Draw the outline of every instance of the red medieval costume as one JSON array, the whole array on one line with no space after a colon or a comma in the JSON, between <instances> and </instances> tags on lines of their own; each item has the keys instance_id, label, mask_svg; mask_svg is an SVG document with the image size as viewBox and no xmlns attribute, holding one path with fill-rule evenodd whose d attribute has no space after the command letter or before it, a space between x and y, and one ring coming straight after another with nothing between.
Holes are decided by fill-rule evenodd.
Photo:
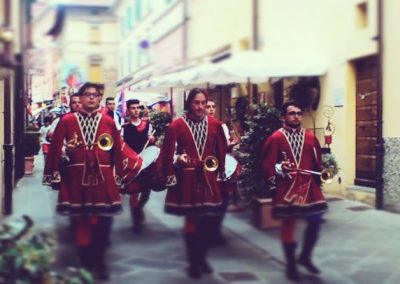
<instances>
[{"instance_id":1,"label":"red medieval costume","mask_svg":"<svg viewBox=\"0 0 400 284\"><path fill-rule=\"evenodd\" d=\"M280 163L283 151L290 161L294 163L296 168L315 171L321 171L321 150L320 145L316 137L309 131L303 128L299 128L295 130L284 126L269 137L263 146L262 151L263 158L262 166L265 176L271 183L276 184L276 192L274 200L275 207L273 212L276 217L283 217L306 216L325 212L327 209L327 204L323 196L321 189L319 176L306 173L298 173L294 175L286 175L283 177L276 173L275 165Z\"/></svg>"},{"instance_id":2,"label":"red medieval costume","mask_svg":"<svg viewBox=\"0 0 400 284\"><path fill-rule=\"evenodd\" d=\"M220 122L211 117L207 116L197 121L190 119L188 115L184 115L173 122L167 131L162 150L164 172L167 178L167 185L168 190L165 205L165 211L171 214L182 215L201 214L209 212L221 212L222 208L222 198L219 184L217 180L218 173L223 175L224 171L226 148L226 142ZM209 156L215 156L219 164L218 170L214 172L204 170L202 161ZM185 153L189 156L190 161L189 165L182 167L174 165L174 156L175 152L179 155Z\"/></svg>"},{"instance_id":3,"label":"red medieval costume","mask_svg":"<svg viewBox=\"0 0 400 284\"><path fill-rule=\"evenodd\" d=\"M43 180L44 184L59 184L59 195L57 207L57 212L61 214L84 215L90 214L111 215L121 212L122 207L118 188L118 184L135 177L141 166L141 158L123 142L113 120L109 117L96 112L91 115L77 112L65 115L58 125L53 135L51 147L46 162ZM64 142L72 140L75 136L81 145L68 154L69 162L61 173L61 154ZM104 151L95 145L100 135L105 133L110 134L113 140L113 148L109 151Z\"/></svg>"},{"instance_id":4,"label":"red medieval costume","mask_svg":"<svg viewBox=\"0 0 400 284\"><path fill-rule=\"evenodd\" d=\"M282 218L281 235L281 239L286 261L286 274L288 278L295 281L299 281L301 277L297 267L297 263L303 265L309 272L319 274L319 269L311 262L311 255L319 237L320 226L322 221L322 215L327 209L327 204L324 198L320 187L321 183L318 175L314 175L297 171L285 173L281 170L281 160L285 160L289 159L291 163L295 163L295 168L304 170L321 171L321 152L320 145L316 137L311 132L300 127L295 129L285 126L269 137L263 146L262 151L262 166L265 176L272 184L276 184L276 193L274 199L274 206L273 213L277 218ZM297 244L295 236L295 229L297 217L304 217L307 223L304 235L302 251L299 257L296 256L296 250Z\"/></svg>"},{"instance_id":5,"label":"red medieval costume","mask_svg":"<svg viewBox=\"0 0 400 284\"><path fill-rule=\"evenodd\" d=\"M122 209L118 186L119 184L131 181L137 174L141 166L142 159L123 142L113 120L108 116L95 111L91 114L79 113L71 113L63 116L53 135L51 147L46 162L43 180L44 184L56 186L59 190L57 212L66 215L71 215L77 252L82 266L91 271L97 271L97 277L104 280L110 278L105 263L105 255L106 249L110 244L110 236L112 221L111 215L120 213ZM97 143L101 134L108 134L113 144L111 150L101 149ZM68 165L62 165L61 153L65 141L73 144L73 149L66 152L69 159Z\"/></svg>"},{"instance_id":6,"label":"red medieval costume","mask_svg":"<svg viewBox=\"0 0 400 284\"><path fill-rule=\"evenodd\" d=\"M226 142L220 122L211 117L192 118L187 114L173 121L166 133L161 154L163 161L164 173L167 178L166 186L168 189L165 204L165 212L172 214L186 216L185 220L184 237L189 265L188 270L189 277L200 278L202 273L211 273L212 269L206 260L206 254L213 237L210 233L207 224L206 214L221 214L223 210L223 198L217 178L224 176L225 168ZM209 156L216 157L219 165L217 171L205 171L203 161ZM179 155L188 154L188 163L174 165L174 153Z\"/></svg>"}]
</instances>

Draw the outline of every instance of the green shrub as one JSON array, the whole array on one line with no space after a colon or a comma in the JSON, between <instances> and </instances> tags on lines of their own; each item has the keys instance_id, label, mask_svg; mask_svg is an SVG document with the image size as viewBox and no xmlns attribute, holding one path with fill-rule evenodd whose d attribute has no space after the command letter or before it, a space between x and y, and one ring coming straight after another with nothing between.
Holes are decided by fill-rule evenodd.
<instances>
[{"instance_id":1,"label":"green shrub","mask_svg":"<svg viewBox=\"0 0 400 284\"><path fill-rule=\"evenodd\" d=\"M58 284L94 284L91 274L83 269L69 269L67 274L63 275L51 270L51 263L55 260L52 253L55 245L55 238L50 234L43 232L32 232L33 223L30 217L23 216L24 223L19 220L8 220L0 225L0 283L15 284L49 283Z\"/></svg>"},{"instance_id":2,"label":"green shrub","mask_svg":"<svg viewBox=\"0 0 400 284\"><path fill-rule=\"evenodd\" d=\"M280 113L275 107L260 103L251 105L251 114L247 115L245 122L246 130L241 138L240 148L236 155L242 167L242 173L239 179L239 189L242 195L248 200L254 197L267 198L272 196L272 192L267 189L269 189L261 170L261 148L264 141L275 131L281 127L282 123L280 119Z\"/></svg>"}]
</instances>

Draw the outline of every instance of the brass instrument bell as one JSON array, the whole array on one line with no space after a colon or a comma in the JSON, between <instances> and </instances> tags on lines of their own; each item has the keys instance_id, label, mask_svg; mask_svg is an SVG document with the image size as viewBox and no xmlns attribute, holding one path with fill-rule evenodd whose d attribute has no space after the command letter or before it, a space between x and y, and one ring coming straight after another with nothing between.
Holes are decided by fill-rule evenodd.
<instances>
[{"instance_id":1,"label":"brass instrument bell","mask_svg":"<svg viewBox=\"0 0 400 284\"><path fill-rule=\"evenodd\" d=\"M326 168L321 171L321 173L320 178L322 182L327 183L327 184L332 183L334 175L334 174L333 170L329 168Z\"/></svg>"},{"instance_id":2,"label":"brass instrument bell","mask_svg":"<svg viewBox=\"0 0 400 284\"><path fill-rule=\"evenodd\" d=\"M114 143L113 138L109 133L102 133L98 138L97 143L96 143L100 150L107 151L111 150L113 146Z\"/></svg>"},{"instance_id":3,"label":"brass instrument bell","mask_svg":"<svg viewBox=\"0 0 400 284\"><path fill-rule=\"evenodd\" d=\"M219 165L218 159L214 156L207 156L203 161L204 167L203 165L204 170L211 172L216 171L218 169Z\"/></svg>"}]
</instances>

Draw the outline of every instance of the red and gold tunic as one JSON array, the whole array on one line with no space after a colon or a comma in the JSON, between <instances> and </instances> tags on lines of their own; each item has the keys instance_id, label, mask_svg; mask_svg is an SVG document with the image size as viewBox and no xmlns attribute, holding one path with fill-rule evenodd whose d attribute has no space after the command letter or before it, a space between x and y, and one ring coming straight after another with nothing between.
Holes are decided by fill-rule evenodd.
<instances>
[{"instance_id":1,"label":"red and gold tunic","mask_svg":"<svg viewBox=\"0 0 400 284\"><path fill-rule=\"evenodd\" d=\"M193 120L184 115L173 122L167 131L162 150L163 168L164 173L167 178L167 183L166 185L168 189L165 204L165 211L170 214L181 215L212 213L217 213L222 212L222 198L219 184L217 180L217 176L223 176L225 163L226 147L226 142L221 123L215 119L207 116L200 120ZM208 156L215 156L219 164L217 171L211 172L204 170L202 161ZM192 161L184 167L174 164L174 153L179 154L186 153Z\"/></svg>"},{"instance_id":2,"label":"red and gold tunic","mask_svg":"<svg viewBox=\"0 0 400 284\"><path fill-rule=\"evenodd\" d=\"M43 183L49 185L58 184L59 192L57 208L57 213L64 214L82 215L89 214L116 214L122 210L118 186L122 183L130 181L135 177L140 169L142 161L138 155L123 142L113 120L106 115L97 112L90 115L82 113L71 113L64 116L58 125L53 135L51 147L46 160L43 179ZM69 162L63 166L61 155L64 142L72 140L75 136L81 145L67 153ZM113 143L112 149L108 151L101 150L96 144L100 135L105 133L111 135Z\"/></svg>"},{"instance_id":3,"label":"red and gold tunic","mask_svg":"<svg viewBox=\"0 0 400 284\"><path fill-rule=\"evenodd\" d=\"M282 217L303 216L326 212L327 208L327 204L321 190L321 184L319 176L306 173L299 173L292 175L287 175L281 176L276 173L275 165L281 162L283 152L285 152L289 160L294 163L296 168L315 171L321 171L321 150L319 142L312 132L301 128L295 130L285 127L278 130L269 137L264 144L262 150L262 168L265 176L271 183L276 184L276 193L274 199L275 206L273 212L276 217Z\"/></svg>"}]
</instances>

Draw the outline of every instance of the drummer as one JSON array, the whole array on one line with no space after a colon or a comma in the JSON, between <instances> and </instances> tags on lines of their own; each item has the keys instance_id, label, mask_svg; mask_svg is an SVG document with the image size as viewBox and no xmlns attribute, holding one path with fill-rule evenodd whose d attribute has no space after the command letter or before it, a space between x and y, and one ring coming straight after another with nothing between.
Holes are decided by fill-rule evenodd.
<instances>
[{"instance_id":1,"label":"drummer","mask_svg":"<svg viewBox=\"0 0 400 284\"><path fill-rule=\"evenodd\" d=\"M212 245L225 245L228 243L222 233L222 224L226 213L229 200L230 194L233 194L236 189L236 182L233 183L221 182L221 188L223 195L223 210L222 214L218 215L209 216L208 219L209 219L208 223L210 227L209 231L216 235L214 236ZM232 148L239 143L237 136L230 135L228 127L225 123L222 123L222 127L224 131L225 137L227 142L228 152L231 152ZM206 110L206 114L211 117L215 118L216 112L216 104L213 98L208 98L207 103ZM238 165L237 171L239 171L240 166Z\"/></svg>"},{"instance_id":2,"label":"drummer","mask_svg":"<svg viewBox=\"0 0 400 284\"><path fill-rule=\"evenodd\" d=\"M140 118L143 107L140 105L140 101L136 99L127 100L126 107L127 105L127 114L129 117L129 121L122 126L121 133L124 140L134 151L138 153L142 152L146 145L152 144L155 142L155 138L152 134L152 128L149 120ZM132 222L132 228L133 232L138 233L142 231L144 219L145 219L143 209L149 198L151 189L142 184L133 183L129 185L131 188L127 190L130 194L130 203Z\"/></svg>"}]
</instances>

